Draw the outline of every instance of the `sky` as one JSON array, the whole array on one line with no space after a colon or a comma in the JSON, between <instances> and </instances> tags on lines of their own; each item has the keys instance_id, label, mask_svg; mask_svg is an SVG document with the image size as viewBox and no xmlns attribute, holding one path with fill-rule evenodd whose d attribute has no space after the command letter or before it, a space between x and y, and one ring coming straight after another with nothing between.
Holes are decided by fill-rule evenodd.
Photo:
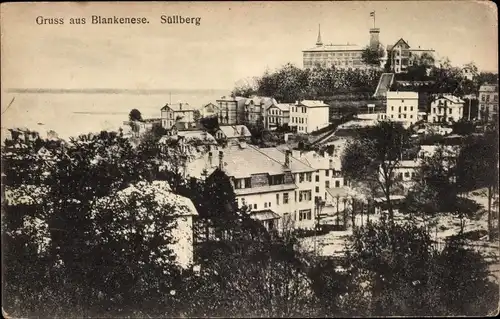
<instances>
[{"instance_id":1,"label":"sky","mask_svg":"<svg viewBox=\"0 0 500 319\"><path fill-rule=\"evenodd\" d=\"M497 8L493 2L477 1L411 1L297 2L143 3L2 3L0 20L2 33L2 88L49 88L190 89L231 89L236 82L260 75L266 70L273 70L289 62L302 68L302 50L314 47L320 23L323 43L367 45L369 40L369 29L374 24L369 12L376 11L376 26L380 28L380 39L383 44L393 44L402 37L413 47L433 48L440 57L448 57L457 67L473 60L480 70L498 71L498 59ZM146 17L150 23L142 25L94 25L89 22L91 15L132 17ZM177 15L201 18L200 26L160 24L160 15ZM37 16L65 19L63 25L36 25ZM86 17L86 25L69 25L70 17Z\"/></svg>"}]
</instances>

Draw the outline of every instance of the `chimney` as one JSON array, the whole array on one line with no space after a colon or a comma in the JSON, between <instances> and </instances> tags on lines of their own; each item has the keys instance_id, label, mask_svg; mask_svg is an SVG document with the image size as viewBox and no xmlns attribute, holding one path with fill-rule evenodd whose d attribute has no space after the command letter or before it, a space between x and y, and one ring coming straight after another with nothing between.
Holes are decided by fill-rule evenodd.
<instances>
[{"instance_id":1,"label":"chimney","mask_svg":"<svg viewBox=\"0 0 500 319\"><path fill-rule=\"evenodd\" d=\"M285 153L285 164L284 164L286 168L290 168L290 155L291 151L290 150L286 150Z\"/></svg>"},{"instance_id":2,"label":"chimney","mask_svg":"<svg viewBox=\"0 0 500 319\"><path fill-rule=\"evenodd\" d=\"M208 154L208 161L210 169L212 167L213 157L211 150Z\"/></svg>"},{"instance_id":3,"label":"chimney","mask_svg":"<svg viewBox=\"0 0 500 319\"><path fill-rule=\"evenodd\" d=\"M219 169L222 170L223 168L223 151L219 151Z\"/></svg>"},{"instance_id":4,"label":"chimney","mask_svg":"<svg viewBox=\"0 0 500 319\"><path fill-rule=\"evenodd\" d=\"M179 103L179 107L180 105L179 110L183 111L182 110L182 103Z\"/></svg>"}]
</instances>

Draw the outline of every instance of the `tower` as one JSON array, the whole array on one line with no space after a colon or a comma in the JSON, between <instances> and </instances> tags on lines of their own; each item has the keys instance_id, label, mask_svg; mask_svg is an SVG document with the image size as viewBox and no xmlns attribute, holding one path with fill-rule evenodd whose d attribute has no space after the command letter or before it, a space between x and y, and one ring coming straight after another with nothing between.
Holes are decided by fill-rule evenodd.
<instances>
[{"instance_id":1,"label":"tower","mask_svg":"<svg viewBox=\"0 0 500 319\"><path fill-rule=\"evenodd\" d=\"M316 46L321 46L323 45L321 37L321 31L320 26L319 24L318 34L317 43L316 41Z\"/></svg>"},{"instance_id":2,"label":"tower","mask_svg":"<svg viewBox=\"0 0 500 319\"><path fill-rule=\"evenodd\" d=\"M374 50L378 49L380 43L379 38L380 29L378 28L371 28L370 31L370 49Z\"/></svg>"}]
</instances>

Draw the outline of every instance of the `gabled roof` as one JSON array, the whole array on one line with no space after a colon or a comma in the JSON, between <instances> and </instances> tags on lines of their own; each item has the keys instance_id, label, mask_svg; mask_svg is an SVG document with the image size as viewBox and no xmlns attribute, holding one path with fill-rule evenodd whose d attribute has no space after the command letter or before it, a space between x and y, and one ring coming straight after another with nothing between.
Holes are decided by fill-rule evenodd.
<instances>
[{"instance_id":1,"label":"gabled roof","mask_svg":"<svg viewBox=\"0 0 500 319\"><path fill-rule=\"evenodd\" d=\"M435 100L442 99L446 99L454 103L458 104L465 103L462 99L456 96L449 94L445 94L443 95L438 95Z\"/></svg>"},{"instance_id":2,"label":"gabled roof","mask_svg":"<svg viewBox=\"0 0 500 319\"><path fill-rule=\"evenodd\" d=\"M482 92L498 92L498 84L483 84L482 86L481 84L479 91Z\"/></svg>"},{"instance_id":3,"label":"gabled roof","mask_svg":"<svg viewBox=\"0 0 500 319\"><path fill-rule=\"evenodd\" d=\"M246 137L250 137L252 136L248 128L244 125L225 125L219 127L219 130L223 132L227 139L233 138Z\"/></svg>"},{"instance_id":4,"label":"gabled roof","mask_svg":"<svg viewBox=\"0 0 500 319\"><path fill-rule=\"evenodd\" d=\"M275 107L279 109L283 112L291 111L290 110L290 104L282 103L279 103L272 105L268 108Z\"/></svg>"},{"instance_id":5,"label":"gabled roof","mask_svg":"<svg viewBox=\"0 0 500 319\"><path fill-rule=\"evenodd\" d=\"M303 106L305 106L309 108L322 107L329 107L329 105L324 103L323 101L315 100L303 100L297 103L296 104L296 105Z\"/></svg>"},{"instance_id":6,"label":"gabled roof","mask_svg":"<svg viewBox=\"0 0 500 319\"><path fill-rule=\"evenodd\" d=\"M400 44L404 44L405 45L409 48L410 48L409 44L402 38L400 38L394 45L391 49L392 49L398 45Z\"/></svg>"},{"instance_id":7,"label":"gabled roof","mask_svg":"<svg viewBox=\"0 0 500 319\"><path fill-rule=\"evenodd\" d=\"M163 111L166 110L168 108L175 112L176 112L195 111L196 109L187 103L180 103L168 104L168 103L160 109Z\"/></svg>"},{"instance_id":8,"label":"gabled roof","mask_svg":"<svg viewBox=\"0 0 500 319\"><path fill-rule=\"evenodd\" d=\"M285 166L285 153L275 148L259 148L249 145L244 148L237 146L227 148L223 150L223 168L227 175L237 178L247 178L254 174L266 174L275 175L284 174L287 169ZM201 157L193 161L187 165L189 175L195 177L199 177L205 168L210 175L219 165L219 152L210 152L205 154ZM316 170L300 160L290 156L290 169L292 173L303 172L312 172Z\"/></svg>"},{"instance_id":9,"label":"gabled roof","mask_svg":"<svg viewBox=\"0 0 500 319\"><path fill-rule=\"evenodd\" d=\"M245 105L249 105L253 102L254 105L259 105L264 107L267 108L275 104L277 104L277 102L274 98L268 97L253 96L251 97L246 99L245 104Z\"/></svg>"}]
</instances>

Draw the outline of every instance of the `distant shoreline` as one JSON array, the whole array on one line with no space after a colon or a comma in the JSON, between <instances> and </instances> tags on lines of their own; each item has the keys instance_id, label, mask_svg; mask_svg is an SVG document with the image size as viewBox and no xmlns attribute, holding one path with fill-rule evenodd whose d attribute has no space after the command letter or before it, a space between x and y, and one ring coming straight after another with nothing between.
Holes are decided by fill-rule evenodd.
<instances>
[{"instance_id":1,"label":"distant shoreline","mask_svg":"<svg viewBox=\"0 0 500 319\"><path fill-rule=\"evenodd\" d=\"M212 93L230 92L230 90L222 89L129 89L107 88L90 88L74 89L52 88L10 88L5 90L8 93L19 93L38 94L42 93L51 94L145 94L143 95L152 94L182 94L199 92L208 93Z\"/></svg>"}]
</instances>

